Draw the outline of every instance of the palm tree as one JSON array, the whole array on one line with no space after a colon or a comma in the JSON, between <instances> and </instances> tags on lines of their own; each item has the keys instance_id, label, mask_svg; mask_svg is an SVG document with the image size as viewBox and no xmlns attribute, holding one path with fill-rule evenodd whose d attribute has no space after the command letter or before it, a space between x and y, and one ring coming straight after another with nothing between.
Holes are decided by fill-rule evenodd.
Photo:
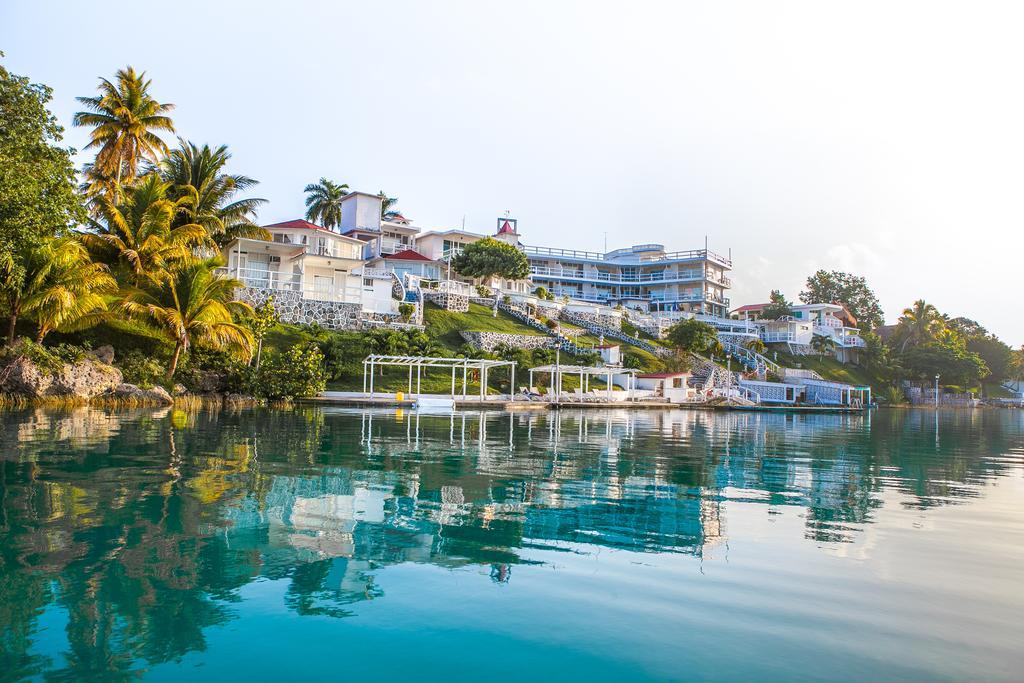
<instances>
[{"instance_id":1,"label":"palm tree","mask_svg":"<svg viewBox=\"0 0 1024 683\"><path fill-rule=\"evenodd\" d=\"M74 331L86 328L98 322L107 309L108 297L117 291L117 284L105 265L93 262L83 244L72 236L47 241L30 254L29 274L15 310L37 323L36 342L41 343L50 331Z\"/></svg>"},{"instance_id":2,"label":"palm tree","mask_svg":"<svg viewBox=\"0 0 1024 683\"><path fill-rule=\"evenodd\" d=\"M939 312L935 307L922 299L915 301L913 307L904 310L898 322L897 331L898 337L902 339L901 352L911 343L917 345L933 340L942 325Z\"/></svg>"},{"instance_id":3,"label":"palm tree","mask_svg":"<svg viewBox=\"0 0 1024 683\"><path fill-rule=\"evenodd\" d=\"M400 216L399 212L395 208L397 207L398 199L397 197L388 197L382 189L378 195L381 199L381 218L385 220L391 219Z\"/></svg>"},{"instance_id":4,"label":"palm tree","mask_svg":"<svg viewBox=\"0 0 1024 683\"><path fill-rule=\"evenodd\" d=\"M813 350L819 354L825 354L830 352L834 349L835 344L832 338L827 336L815 334L811 340L810 345Z\"/></svg>"},{"instance_id":5,"label":"palm tree","mask_svg":"<svg viewBox=\"0 0 1024 683\"><path fill-rule=\"evenodd\" d=\"M754 339L746 343L746 348L751 351L755 353L764 354L766 350L766 345L760 338Z\"/></svg>"},{"instance_id":6,"label":"palm tree","mask_svg":"<svg viewBox=\"0 0 1024 683\"><path fill-rule=\"evenodd\" d=\"M7 343L13 343L17 321L22 316L37 322L37 341L41 343L49 332L82 329L98 321L107 306L107 297L116 291L117 285L104 265L92 262L84 246L72 236L48 240L25 253L26 276L20 279L14 277L12 260L0 258L0 273L5 277L5 286L0 289L8 316Z\"/></svg>"},{"instance_id":7,"label":"palm tree","mask_svg":"<svg viewBox=\"0 0 1024 683\"><path fill-rule=\"evenodd\" d=\"M207 145L200 147L179 137L179 146L160 162L160 175L170 186L168 195L171 200L179 200L188 197L191 201L183 205L174 220L174 228L188 223L202 225L214 242L221 246L238 237L271 240L270 233L254 223L257 209L267 200L259 198L247 198L235 199L235 195L257 185L258 181L246 176L222 173L231 156L225 145L213 149Z\"/></svg>"},{"instance_id":8,"label":"palm tree","mask_svg":"<svg viewBox=\"0 0 1024 683\"><path fill-rule=\"evenodd\" d=\"M140 161L146 157L155 163L159 156L167 153L167 146L155 131L174 132L173 122L166 114L174 108L173 104L157 102L149 93L150 80L145 79L145 72L138 73L130 66L115 73L115 83L101 77L98 96L76 98L89 110L75 113L72 125L93 127L86 149L99 148L91 173L96 181L105 178L112 182L115 202L122 184L131 184L137 174Z\"/></svg>"},{"instance_id":9,"label":"palm tree","mask_svg":"<svg viewBox=\"0 0 1024 683\"><path fill-rule=\"evenodd\" d=\"M345 184L337 184L325 178L321 178L319 183L307 185L303 190L307 195L305 202L307 208L306 219L330 229L337 227L341 222L341 206L342 200L348 193L349 186Z\"/></svg>"},{"instance_id":10,"label":"palm tree","mask_svg":"<svg viewBox=\"0 0 1024 683\"><path fill-rule=\"evenodd\" d=\"M123 309L130 317L152 325L174 343L175 349L165 377L172 379L183 351L188 351L194 344L222 351L227 350L234 351L247 360L252 356L253 339L249 330L235 322L236 317L254 313L248 304L233 300L233 292L244 285L238 280L216 274L216 268L221 264L215 259L190 261L162 282L149 282L146 286L128 291L122 304Z\"/></svg>"},{"instance_id":11,"label":"palm tree","mask_svg":"<svg viewBox=\"0 0 1024 683\"><path fill-rule=\"evenodd\" d=\"M91 232L82 235L82 240L96 257L126 275L132 284L137 286L145 279L158 279L168 268L191 258L193 247L208 247L210 243L207 231L203 226L195 223L173 226L174 218L195 200L191 196L172 201L167 195L170 186L153 173L141 179L137 185L127 188L122 202L117 204L105 195L96 196L93 206L99 219L90 219Z\"/></svg>"}]
</instances>

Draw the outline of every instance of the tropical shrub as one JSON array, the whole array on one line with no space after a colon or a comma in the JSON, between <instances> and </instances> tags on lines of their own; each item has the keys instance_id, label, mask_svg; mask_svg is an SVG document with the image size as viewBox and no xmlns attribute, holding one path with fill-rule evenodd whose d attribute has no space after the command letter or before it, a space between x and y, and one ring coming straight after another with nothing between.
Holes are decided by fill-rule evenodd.
<instances>
[{"instance_id":1,"label":"tropical shrub","mask_svg":"<svg viewBox=\"0 0 1024 683\"><path fill-rule=\"evenodd\" d=\"M675 324L668 330L667 339L676 348L688 352L702 354L714 351L719 344L715 328L709 324L693 319L688 319Z\"/></svg>"},{"instance_id":2,"label":"tropical shrub","mask_svg":"<svg viewBox=\"0 0 1024 683\"><path fill-rule=\"evenodd\" d=\"M165 372L163 361L136 349L117 355L117 365L121 371L125 382L130 383L145 389L151 388L162 383Z\"/></svg>"},{"instance_id":3,"label":"tropical shrub","mask_svg":"<svg viewBox=\"0 0 1024 683\"><path fill-rule=\"evenodd\" d=\"M415 304L404 302L399 304L398 308L398 312L404 322L409 322L412 318L416 309Z\"/></svg>"},{"instance_id":4,"label":"tropical shrub","mask_svg":"<svg viewBox=\"0 0 1024 683\"><path fill-rule=\"evenodd\" d=\"M250 387L251 393L258 398L273 400L315 396L326 388L326 374L323 355L318 347L311 343L303 343L292 347L282 353L270 356L254 374Z\"/></svg>"}]
</instances>

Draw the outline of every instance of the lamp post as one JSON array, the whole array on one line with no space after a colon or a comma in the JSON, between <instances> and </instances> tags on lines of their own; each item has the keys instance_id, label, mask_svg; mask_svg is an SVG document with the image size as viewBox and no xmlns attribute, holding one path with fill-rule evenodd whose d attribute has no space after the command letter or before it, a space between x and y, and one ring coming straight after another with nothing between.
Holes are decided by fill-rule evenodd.
<instances>
[{"instance_id":1,"label":"lamp post","mask_svg":"<svg viewBox=\"0 0 1024 683\"><path fill-rule=\"evenodd\" d=\"M935 378L935 385L934 404L936 411L939 406L939 383L940 375L936 373Z\"/></svg>"}]
</instances>

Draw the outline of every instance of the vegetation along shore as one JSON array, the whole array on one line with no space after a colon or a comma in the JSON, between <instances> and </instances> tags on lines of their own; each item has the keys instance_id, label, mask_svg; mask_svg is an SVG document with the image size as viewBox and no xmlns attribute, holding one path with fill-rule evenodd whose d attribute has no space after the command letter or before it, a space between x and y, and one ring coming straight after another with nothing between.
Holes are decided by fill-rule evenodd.
<instances>
[{"instance_id":1,"label":"vegetation along shore","mask_svg":"<svg viewBox=\"0 0 1024 683\"><path fill-rule=\"evenodd\" d=\"M327 389L358 391L367 354L485 357L516 361L522 370L554 362L556 351L543 345L500 344L488 350L467 342L465 333L499 333L521 338L547 334L500 307L472 303L460 313L425 302L417 326L384 325L349 332L280 322L272 296L256 307L236 298L244 283L221 272L221 246L237 238L270 239L257 217L266 200L252 195L259 182L233 170L228 146L190 142L173 123L174 105L160 99L146 74L129 67L100 80L96 93L78 98L82 108L69 123L89 129L91 160L79 169L73 163L74 151L62 145L63 127L47 109L51 90L0 67L0 313L6 322L0 354L0 394L3 402L95 402L131 405L162 404L195 399L272 401L314 396ZM848 273L820 271L809 276L800 301L839 303L857 322L865 346L853 362L840 363L831 355L828 340L815 338L813 353L793 357L785 347L750 340L749 350L789 367L811 369L826 379L871 387L881 403L906 403L909 387L928 385L938 374L946 391L999 399L1012 396L1003 385L1024 380L1024 349L1013 349L969 317L944 314L922 299L911 304L893 326L885 326L878 301L864 279ZM684 320L662 334L653 334L624 313L621 364L650 373L688 370L701 362L729 362L714 327L696 319ZM491 276L524 279L529 271L521 254L508 245L486 240L454 257L450 268L470 282ZM307 218L328 228L339 223L347 184L323 178L305 186ZM544 322L572 345L561 362L582 365L599 364L603 337L567 320ZM795 305L777 290L759 313L762 320L785 320ZM399 390L405 385L405 370L380 371L378 390ZM426 378L423 392L447 393L447 377ZM382 216L397 216L397 199L380 192ZM506 378L496 378L486 391L514 393ZM407 322L414 307L403 304L399 312ZM542 299L551 296L540 287L534 294Z\"/></svg>"}]
</instances>

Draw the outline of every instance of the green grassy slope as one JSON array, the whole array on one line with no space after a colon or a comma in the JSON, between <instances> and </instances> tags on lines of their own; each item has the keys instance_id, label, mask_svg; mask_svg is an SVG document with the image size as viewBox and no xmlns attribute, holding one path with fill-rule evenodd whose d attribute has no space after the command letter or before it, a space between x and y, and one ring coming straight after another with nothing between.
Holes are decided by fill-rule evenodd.
<instances>
[{"instance_id":1,"label":"green grassy slope","mask_svg":"<svg viewBox=\"0 0 1024 683\"><path fill-rule=\"evenodd\" d=\"M468 313L449 312L429 302L424 309L424 322L427 334L436 339L447 348L454 351L461 347L464 342L459 331L484 331L536 336L543 334L500 310L495 318L492 309L471 302Z\"/></svg>"},{"instance_id":2,"label":"green grassy slope","mask_svg":"<svg viewBox=\"0 0 1024 683\"><path fill-rule=\"evenodd\" d=\"M844 364L831 357L807 355L793 355L779 351L777 363L785 367L810 369L816 372L828 380L861 386L871 386L873 391L878 391L889 384L863 368L852 364ZM769 350L766 355L770 358L774 356L773 351Z\"/></svg>"}]
</instances>

